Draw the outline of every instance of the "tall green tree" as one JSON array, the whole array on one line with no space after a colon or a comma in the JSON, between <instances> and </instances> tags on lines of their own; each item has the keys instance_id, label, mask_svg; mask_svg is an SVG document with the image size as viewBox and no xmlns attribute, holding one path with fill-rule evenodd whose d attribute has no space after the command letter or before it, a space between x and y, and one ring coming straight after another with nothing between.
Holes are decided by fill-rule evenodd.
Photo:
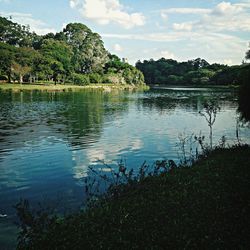
<instances>
[{"instance_id":1,"label":"tall green tree","mask_svg":"<svg viewBox=\"0 0 250 250\"><path fill-rule=\"evenodd\" d=\"M72 73L72 69L71 60L73 55L72 50L72 48L63 41L59 41L52 39L44 39L42 43L40 50L40 52L43 56L43 64L44 64L48 65L52 73L54 81L56 82L58 81L58 77L60 76L64 79ZM47 69L47 70L49 74L49 70Z\"/></svg>"},{"instance_id":2,"label":"tall green tree","mask_svg":"<svg viewBox=\"0 0 250 250\"><path fill-rule=\"evenodd\" d=\"M10 81L17 80L21 83L24 81L35 81L35 79L46 80L63 81L67 80L79 84L86 84L90 81L95 83L108 82L115 83L142 84L144 80L142 73L134 67L121 61L116 55L110 55L104 47L103 42L99 34L92 32L86 25L79 23L69 23L63 31L55 34L51 33L41 36L30 32L29 27L18 24L11 21L6 18L0 17L0 71L1 77L6 78Z\"/></svg>"},{"instance_id":3,"label":"tall green tree","mask_svg":"<svg viewBox=\"0 0 250 250\"><path fill-rule=\"evenodd\" d=\"M33 43L33 39L37 36L35 33L31 33L28 26L21 25L17 23L11 21L4 17L0 17L0 41L3 42L7 43L11 45L23 47L32 47Z\"/></svg>"},{"instance_id":4,"label":"tall green tree","mask_svg":"<svg viewBox=\"0 0 250 250\"><path fill-rule=\"evenodd\" d=\"M21 48L16 48L15 59L15 60L12 65L12 72L18 76L18 80L21 84L23 81L23 77L26 75L31 73L32 72L34 63L39 54L40 53L31 48L23 47L19 47Z\"/></svg>"},{"instance_id":5,"label":"tall green tree","mask_svg":"<svg viewBox=\"0 0 250 250\"><path fill-rule=\"evenodd\" d=\"M1 42L0 43L0 74L8 79L8 82L11 82L12 69L12 65L14 61L16 49L15 47L5 43Z\"/></svg>"},{"instance_id":6,"label":"tall green tree","mask_svg":"<svg viewBox=\"0 0 250 250\"><path fill-rule=\"evenodd\" d=\"M74 64L74 68L77 73L86 73L99 72L101 73L105 64L108 60L108 53L104 47L103 42L100 37L97 33L93 33L86 25L79 23L72 23L67 25L63 32L56 34L55 38L62 40L72 47L73 51L72 63Z\"/></svg>"}]
</instances>

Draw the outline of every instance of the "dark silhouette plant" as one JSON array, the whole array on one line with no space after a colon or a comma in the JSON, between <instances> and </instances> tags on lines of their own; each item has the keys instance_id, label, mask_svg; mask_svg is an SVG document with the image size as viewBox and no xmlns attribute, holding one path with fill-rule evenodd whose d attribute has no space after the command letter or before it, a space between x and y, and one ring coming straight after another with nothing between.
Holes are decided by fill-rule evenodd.
<instances>
[{"instance_id":1,"label":"dark silhouette plant","mask_svg":"<svg viewBox=\"0 0 250 250\"><path fill-rule=\"evenodd\" d=\"M209 132L210 145L210 149L214 148L213 147L213 126L215 122L217 114L220 110L220 107L216 104L214 102L210 101L211 102L206 102L204 105L204 111L199 111L199 114L205 118L209 127L210 133Z\"/></svg>"}]
</instances>

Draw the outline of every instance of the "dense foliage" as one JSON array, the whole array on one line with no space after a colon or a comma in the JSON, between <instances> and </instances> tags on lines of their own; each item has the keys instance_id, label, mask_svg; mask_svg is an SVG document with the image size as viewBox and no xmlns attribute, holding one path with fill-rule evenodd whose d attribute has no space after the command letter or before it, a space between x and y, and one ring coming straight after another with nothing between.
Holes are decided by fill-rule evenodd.
<instances>
[{"instance_id":1,"label":"dense foliage","mask_svg":"<svg viewBox=\"0 0 250 250\"><path fill-rule=\"evenodd\" d=\"M144 73L145 79L146 84L173 85L202 85L206 84L215 85L237 85L241 84L242 80L242 75L245 68L249 66L249 64L245 64L237 66L228 66L215 63L211 64L204 60L199 58L185 62L178 62L175 60L162 58L156 61L152 59L148 61L146 59L142 62L138 61L135 66Z\"/></svg>"},{"instance_id":2,"label":"dense foliage","mask_svg":"<svg viewBox=\"0 0 250 250\"><path fill-rule=\"evenodd\" d=\"M241 77L241 82L242 82L239 93L239 106L238 110L239 110L241 115L241 119L246 121L250 121L250 107L249 103L250 91L250 65L249 63L247 68L246 66ZM245 55L246 60L250 60L250 51L249 49L246 53L246 57Z\"/></svg>"},{"instance_id":3,"label":"dense foliage","mask_svg":"<svg viewBox=\"0 0 250 250\"><path fill-rule=\"evenodd\" d=\"M109 198L85 211L62 218L55 216L48 212L39 211L34 215L27 202L20 202L16 207L22 223L22 228L17 249L133 249L249 249L250 245L249 234L249 195L249 181L250 173L249 168L250 160L249 156L250 150L249 146L241 146L236 148L226 149L217 149L191 167L178 168L174 167L168 172L160 175L143 178L138 182L132 182L126 185L122 185L110 191Z\"/></svg>"},{"instance_id":4,"label":"dense foliage","mask_svg":"<svg viewBox=\"0 0 250 250\"><path fill-rule=\"evenodd\" d=\"M0 80L8 80L8 82L18 81L19 83L26 82L46 81L63 82L61 83L69 82L79 85L83 85L91 83L138 84L144 84L144 78L142 73L134 67L121 61L118 57L109 53L104 47L103 42L99 34L92 32L86 25L79 23L71 23L66 26L63 31L55 34L51 33L41 36L30 32L28 27L17 24L3 17L0 17Z\"/></svg>"}]
</instances>

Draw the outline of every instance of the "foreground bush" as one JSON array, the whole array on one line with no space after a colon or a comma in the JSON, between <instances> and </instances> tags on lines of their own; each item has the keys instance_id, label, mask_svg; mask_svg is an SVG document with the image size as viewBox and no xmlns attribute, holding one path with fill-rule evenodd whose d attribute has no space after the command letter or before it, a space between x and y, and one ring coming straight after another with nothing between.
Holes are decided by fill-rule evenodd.
<instances>
[{"instance_id":1,"label":"foreground bush","mask_svg":"<svg viewBox=\"0 0 250 250\"><path fill-rule=\"evenodd\" d=\"M16 206L22 223L22 229L19 240L18 249L249 249L250 245L248 224L250 204L249 194L250 184L249 180L250 174L250 146L242 146L229 149L217 149L191 167L173 168L169 171L158 176L147 177L110 190L107 196L84 211L62 218L45 213L31 213L27 202L22 202Z\"/></svg>"}]
</instances>

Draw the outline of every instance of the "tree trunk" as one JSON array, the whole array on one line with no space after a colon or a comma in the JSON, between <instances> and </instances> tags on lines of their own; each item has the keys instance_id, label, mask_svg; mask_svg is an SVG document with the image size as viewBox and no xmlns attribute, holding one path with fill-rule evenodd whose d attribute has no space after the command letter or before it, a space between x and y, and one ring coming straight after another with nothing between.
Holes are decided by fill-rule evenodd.
<instances>
[{"instance_id":1,"label":"tree trunk","mask_svg":"<svg viewBox=\"0 0 250 250\"><path fill-rule=\"evenodd\" d=\"M21 73L19 76L19 81L21 85L23 82L23 75Z\"/></svg>"},{"instance_id":2,"label":"tree trunk","mask_svg":"<svg viewBox=\"0 0 250 250\"><path fill-rule=\"evenodd\" d=\"M212 149L213 148L213 144L212 139L213 135L212 130L212 126L208 126L210 127L210 136L209 134L210 142L210 148Z\"/></svg>"},{"instance_id":3,"label":"tree trunk","mask_svg":"<svg viewBox=\"0 0 250 250\"><path fill-rule=\"evenodd\" d=\"M7 77L8 77L8 82L11 83L11 74L9 73Z\"/></svg>"}]
</instances>

